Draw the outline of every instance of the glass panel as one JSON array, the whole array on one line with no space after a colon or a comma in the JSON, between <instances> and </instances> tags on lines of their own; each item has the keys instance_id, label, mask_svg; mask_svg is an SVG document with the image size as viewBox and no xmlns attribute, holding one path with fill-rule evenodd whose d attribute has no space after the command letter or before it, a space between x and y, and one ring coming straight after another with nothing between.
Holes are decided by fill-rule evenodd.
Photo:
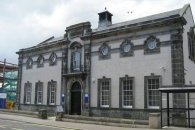
<instances>
[{"instance_id":1,"label":"glass panel","mask_svg":"<svg viewBox=\"0 0 195 130\"><path fill-rule=\"evenodd\" d=\"M132 79L128 78L126 78L122 80L122 86L123 90L122 88L123 100L122 98L123 102L123 107L132 107L133 103L133 83Z\"/></svg>"},{"instance_id":2,"label":"glass panel","mask_svg":"<svg viewBox=\"0 0 195 130\"><path fill-rule=\"evenodd\" d=\"M104 80L106 79L102 80L101 85L101 106L109 106L109 102L110 92L110 83L108 79Z\"/></svg>"},{"instance_id":3,"label":"glass panel","mask_svg":"<svg viewBox=\"0 0 195 130\"><path fill-rule=\"evenodd\" d=\"M80 52L76 51L77 52L73 52L73 70L80 70L80 60L81 56Z\"/></svg>"},{"instance_id":4,"label":"glass panel","mask_svg":"<svg viewBox=\"0 0 195 130\"><path fill-rule=\"evenodd\" d=\"M148 79L148 85L147 83L148 91L148 103L149 107L159 107L160 101L160 96L159 98L160 95L158 90L159 86L159 82L160 84L159 79L160 78L154 78L152 79Z\"/></svg>"}]
</instances>

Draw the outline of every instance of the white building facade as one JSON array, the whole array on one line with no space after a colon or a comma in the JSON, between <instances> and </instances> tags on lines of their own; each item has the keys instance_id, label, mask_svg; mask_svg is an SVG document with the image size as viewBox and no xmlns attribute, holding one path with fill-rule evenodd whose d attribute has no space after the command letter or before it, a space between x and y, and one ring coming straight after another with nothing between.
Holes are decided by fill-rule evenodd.
<instances>
[{"instance_id":1,"label":"white building facade","mask_svg":"<svg viewBox=\"0 0 195 130\"><path fill-rule=\"evenodd\" d=\"M65 35L57 38L52 37L33 47L19 50L19 74L17 104L20 109L37 111L42 108L46 109L50 111L54 111L56 106L62 105L66 114L79 114L91 116L103 116L138 119L147 119L150 112L159 112L160 100L160 94L158 90L161 86L178 86L195 84L195 48L194 23L190 6L186 4L183 8L155 15L116 24L112 24L112 14L107 11L99 13L99 24L97 29L91 29L90 22L81 23L67 27ZM185 95L173 95L173 100L177 103L172 105L179 106L185 104Z\"/></svg>"}]
</instances>

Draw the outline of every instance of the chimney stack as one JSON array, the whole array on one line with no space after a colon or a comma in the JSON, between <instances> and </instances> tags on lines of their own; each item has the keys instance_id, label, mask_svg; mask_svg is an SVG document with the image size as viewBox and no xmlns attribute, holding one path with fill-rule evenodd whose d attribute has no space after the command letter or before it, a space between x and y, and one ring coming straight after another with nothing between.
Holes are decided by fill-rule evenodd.
<instances>
[{"instance_id":1,"label":"chimney stack","mask_svg":"<svg viewBox=\"0 0 195 130\"><path fill-rule=\"evenodd\" d=\"M108 11L106 10L100 13L98 13L99 17L99 19L98 28L105 27L112 25L112 17L113 15Z\"/></svg>"}]
</instances>

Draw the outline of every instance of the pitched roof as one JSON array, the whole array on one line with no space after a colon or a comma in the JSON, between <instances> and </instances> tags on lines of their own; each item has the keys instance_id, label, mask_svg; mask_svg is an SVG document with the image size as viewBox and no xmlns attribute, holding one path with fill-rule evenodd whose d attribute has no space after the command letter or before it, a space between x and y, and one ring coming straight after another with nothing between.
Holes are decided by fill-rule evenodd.
<instances>
[{"instance_id":1,"label":"pitched roof","mask_svg":"<svg viewBox=\"0 0 195 130\"><path fill-rule=\"evenodd\" d=\"M178 9L170 11L157 14L144 17L128 21L118 23L110 25L111 26L96 28L98 29L93 29L93 32L97 32L110 29L116 28L124 26L136 24L146 22L153 21L155 20L168 18L176 16L183 16L183 15L185 11L185 10L191 5L187 4L183 6L183 8Z\"/></svg>"},{"instance_id":2,"label":"pitched roof","mask_svg":"<svg viewBox=\"0 0 195 130\"><path fill-rule=\"evenodd\" d=\"M40 46L53 43L54 42L61 41L65 40L64 36L56 37L56 38L53 36L49 38L42 42L37 45L38 46Z\"/></svg>"}]
</instances>

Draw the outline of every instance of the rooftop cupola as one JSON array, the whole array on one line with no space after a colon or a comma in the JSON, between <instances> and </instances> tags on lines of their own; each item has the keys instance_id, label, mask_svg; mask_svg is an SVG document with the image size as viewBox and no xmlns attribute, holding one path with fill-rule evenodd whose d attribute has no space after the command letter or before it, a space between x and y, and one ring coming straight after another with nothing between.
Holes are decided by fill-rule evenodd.
<instances>
[{"instance_id":1,"label":"rooftop cupola","mask_svg":"<svg viewBox=\"0 0 195 130\"><path fill-rule=\"evenodd\" d=\"M105 11L98 13L99 17L98 29L100 27L104 27L112 25L112 16L113 16L109 11L105 10Z\"/></svg>"}]
</instances>

